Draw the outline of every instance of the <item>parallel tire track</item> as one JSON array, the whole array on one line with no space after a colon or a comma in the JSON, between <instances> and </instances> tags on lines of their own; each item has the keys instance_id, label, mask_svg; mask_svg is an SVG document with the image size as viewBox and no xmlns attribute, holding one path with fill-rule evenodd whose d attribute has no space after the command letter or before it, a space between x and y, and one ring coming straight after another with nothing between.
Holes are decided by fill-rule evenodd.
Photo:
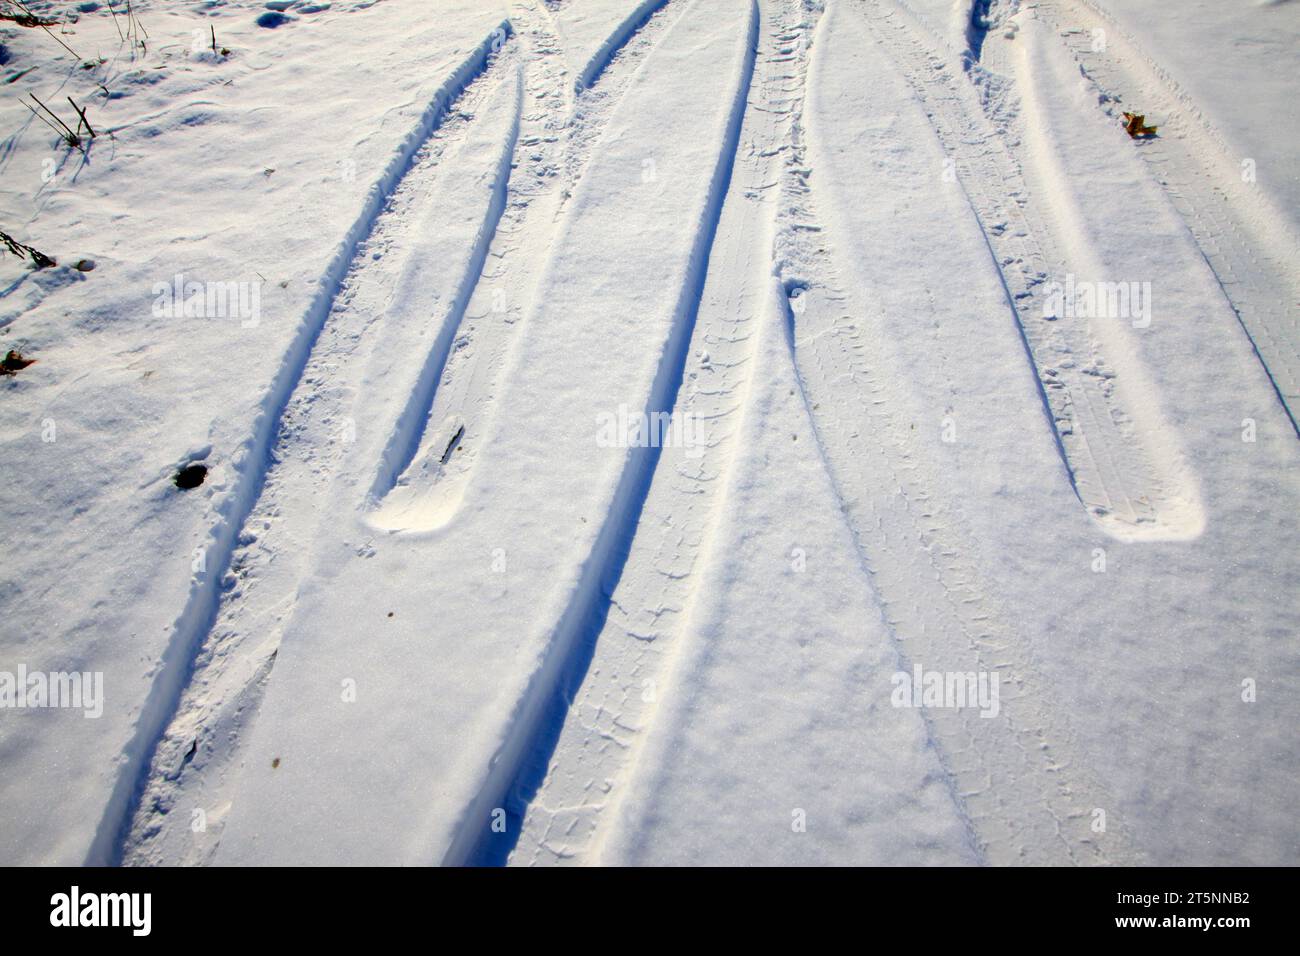
<instances>
[{"instance_id":1,"label":"parallel tire track","mask_svg":"<svg viewBox=\"0 0 1300 956\"><path fill-rule=\"evenodd\" d=\"M518 802L510 797L527 787L538 758L552 747L558 718L562 719L571 691L585 670L595 640L609 612L611 592L621 576L660 456L658 445L631 450L571 601L559 619L546 657L527 690L475 802L465 811L464 820L488 820L494 808L513 806L517 812L504 835L480 826L462 825L442 862L447 865L481 864L501 861L518 835ZM685 284L678 295L670 338L652 384L645 413L647 420L672 411L682 380L714 237L728 191L738 147L745 103L752 81L758 21L756 0L748 18L745 55L709 185L702 220L692 242ZM704 15L701 3L686 14Z\"/></svg>"},{"instance_id":2,"label":"parallel tire track","mask_svg":"<svg viewBox=\"0 0 1300 956\"><path fill-rule=\"evenodd\" d=\"M1000 89L973 90L957 73L956 59L936 54L942 44L897 3L873 0L861 7L874 34L924 106L972 206L1003 279L1066 466L1081 503L1100 526L1117 537L1139 540L1180 539L1198 526L1198 514L1187 512L1193 496L1134 424L1139 416L1127 404L1093 326L1087 319L1044 319L1044 304L1049 281L1072 272L1071 263L1032 201L1024 176L999 132L978 105L977 95L998 99L1004 94ZM980 78L992 85L997 79L984 73Z\"/></svg>"},{"instance_id":3,"label":"parallel tire track","mask_svg":"<svg viewBox=\"0 0 1300 956\"><path fill-rule=\"evenodd\" d=\"M290 409L304 388L313 393L327 387L308 375L322 335L349 292L348 277L366 261L364 246L383 220L390 201L415 168L418 156L443 125L456 103L487 71L513 28L504 21L478 44L437 91L368 195L362 213L347 233L322 280L320 288L268 392L254 435L243 451L242 468L226 507L226 517L216 530L160 665L87 862L93 866L120 863L157 826L141 820L131 834L139 810L147 820L152 810L142 802L147 789L159 790L152 798L162 813L167 811L166 792L193 755L178 756L180 740L167 738L168 727L180 714L181 705L194 678L201 652L224 657L227 651L207 645L224 642L214 631L230 587L240 577L239 550L257 539L248 524L276 467L279 446L291 437ZM250 687L266 679L274 655L249 674Z\"/></svg>"},{"instance_id":4,"label":"parallel tire track","mask_svg":"<svg viewBox=\"0 0 1300 956\"><path fill-rule=\"evenodd\" d=\"M313 528L304 481L323 493L339 465L341 433L358 425L346 417L352 386L338 376L339 364L356 362L355 351L373 316L384 313L383 290L397 280L383 265L407 245L400 220L418 190L398 189L425 142L445 152L432 138L445 124L439 119L414 144L402 175L387 186L379 211L393 205L392 216L373 215L344 265L333 302L326 302L323 332L332 341L326 349L314 348L296 379L301 383L280 415L277 461L295 459L293 469L268 467L264 477L270 494L261 493L221 578L220 618L202 639L193 679L154 753L145 796L139 802L123 854L134 863L210 861L219 841L245 737L258 712L295 591L300 585ZM472 473L473 454L465 455L463 446L487 433L496 408L494 391L540 265L536 249L546 252L571 184L579 178L610 114L651 45L642 40L665 29L664 14L684 1L670 0L666 7L612 50L597 84L579 98L592 101L580 110L563 78L562 52L551 8L527 2L515 5L509 21L483 44L487 53L508 36L527 50L516 55L527 71L527 89L504 206L468 297L463 325L441 376L430 377L436 388L425 428L435 437L445 418L461 417L464 440L456 449L452 464L470 463L454 477L462 486ZM482 104L473 75L453 95L439 94L441 111L463 127ZM207 814L208 834L190 835L189 820L172 820L183 800L191 812L201 807ZM440 475L439 493L458 501L453 482ZM349 272L372 273L367 282L345 282ZM486 54L478 65L480 75L489 65ZM436 169L437 154L421 163Z\"/></svg>"},{"instance_id":5,"label":"parallel tire track","mask_svg":"<svg viewBox=\"0 0 1300 956\"><path fill-rule=\"evenodd\" d=\"M571 686L554 748L538 754L507 812L523 818L519 837L509 854L510 865L598 863L618 803L626 793L659 701L672 693L671 664L688 621L703 561L723 504L721 498L734 457L757 344L756 327L769 292L771 251L781 165L793 162L787 137L802 96L806 25L796 2L763 3L755 67L730 187L712 249L683 384L673 416L691 415L697 424L697 445L663 449L622 576L615 587L585 675Z\"/></svg>"},{"instance_id":6,"label":"parallel tire track","mask_svg":"<svg viewBox=\"0 0 1300 956\"><path fill-rule=\"evenodd\" d=\"M1046 0L1036 5L1036 13L1049 21L1081 65L1084 73L1118 113L1126 97L1136 102L1139 94L1145 110L1161 117L1161 136L1144 144L1139 154L1150 166L1195 237L1267 373L1293 425L1300 436L1300 319L1300 277L1295 266L1295 250L1300 243L1293 229L1252 184L1244 182L1238 158L1170 75L1141 52L1136 41L1091 0ZM1106 52L1092 49L1092 30L1106 30Z\"/></svg>"},{"instance_id":7,"label":"parallel tire track","mask_svg":"<svg viewBox=\"0 0 1300 956\"><path fill-rule=\"evenodd\" d=\"M509 367L511 350L523 326L569 194L584 171L605 124L639 65L673 19L670 14L683 8L685 0L665 0L637 21L635 28L604 44L605 57L598 75L576 93L558 65L562 46L555 19L547 10L521 4L512 14L516 35L530 51L537 67L529 72L527 98L508 201L465 309L465 321L444 366L425 424L424 466L403 477L386 508L373 515L376 527L423 532L451 522L475 476L483 439L502 410L497 398L504 368ZM437 461L438 452L456 445L449 461Z\"/></svg>"},{"instance_id":8,"label":"parallel tire track","mask_svg":"<svg viewBox=\"0 0 1300 956\"><path fill-rule=\"evenodd\" d=\"M788 313L792 357L815 435L889 628L907 668L916 663L936 672L999 672L1005 684L1000 713L990 719L971 708L926 708L922 714L982 859L990 863L1097 864L1127 860L1131 855L1122 826L1101 838L1090 831L1091 809L1109 805L1104 788L1070 757L1073 737L1052 710L1048 685L1032 665L1029 649L979 570L969 522L935 458L912 430L918 398L881 368L880 341L891 333L842 246L853 219L825 192L794 183L792 201L806 223L830 222L832 229L806 254L792 256L798 275L786 279L800 289L800 307ZM847 43L823 23L814 46L815 64L828 43ZM838 10L839 15L864 16L860 6ZM814 149L814 169L823 154ZM809 131L815 145L819 130Z\"/></svg>"}]
</instances>

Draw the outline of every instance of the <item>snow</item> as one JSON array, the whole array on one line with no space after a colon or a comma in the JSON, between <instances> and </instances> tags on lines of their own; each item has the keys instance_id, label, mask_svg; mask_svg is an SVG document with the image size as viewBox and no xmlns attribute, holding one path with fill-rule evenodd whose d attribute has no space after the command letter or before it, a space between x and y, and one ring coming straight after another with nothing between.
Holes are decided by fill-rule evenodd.
<instances>
[{"instance_id":1,"label":"snow","mask_svg":"<svg viewBox=\"0 0 1300 956\"><path fill-rule=\"evenodd\" d=\"M1186 95L1186 101L1219 134L1233 160L1252 159L1279 213L1289 217L1293 227L1300 226L1300 172L1295 165L1288 135L1279 135L1277 122L1294 108L1294 86L1286 80L1300 68L1300 25L1287 0L1242 0L1236 3L1188 0L1180 17L1158 16L1161 6L1156 0L1128 0L1099 6L1124 33L1148 42L1161 54L1152 66L1174 80ZM1249 87L1242 87L1242 75L1249 76Z\"/></svg>"},{"instance_id":2,"label":"snow","mask_svg":"<svg viewBox=\"0 0 1300 956\"><path fill-rule=\"evenodd\" d=\"M105 5L71 14L56 35L0 23L0 229L59 261L41 271L0 249L0 347L38 361L0 379L0 503L9 541L0 582L0 672L102 674L104 709L0 706L0 862L11 864L1284 864L1296 862L1298 518L1300 139L1287 81L1300 57L1300 5L1129 0L349 0L330 3L140 3L147 42L132 48ZM1000 708L893 706L894 677L914 670L998 676ZM1133 283L1149 312L1045 314L1065 284ZM73 149L28 109L32 94L71 124L82 106L97 135ZM231 295L219 312L186 305L188 283ZM1160 134L1135 142L1120 125L1121 111L1143 112ZM671 425L646 444L626 424L659 415ZM172 477L193 462L208 467L202 485L182 491Z\"/></svg>"},{"instance_id":3,"label":"snow","mask_svg":"<svg viewBox=\"0 0 1300 956\"><path fill-rule=\"evenodd\" d=\"M612 57L650 17L664 6L666 0L640 0L634 3L586 3L561 6L557 12L557 30L563 35L569 71L574 77L575 88L583 90L591 87Z\"/></svg>"},{"instance_id":4,"label":"snow","mask_svg":"<svg viewBox=\"0 0 1300 956\"><path fill-rule=\"evenodd\" d=\"M917 710L890 707L891 676L902 667L832 489L789 358L784 327L786 298L774 281L755 336L752 402L737 440L742 451L727 495L734 504L710 545L710 558L701 570L704 596L692 613L692 632L663 680L667 691L639 764L601 857L605 863L692 865L947 864L972 862L977 858Z\"/></svg>"},{"instance_id":5,"label":"snow","mask_svg":"<svg viewBox=\"0 0 1300 956\"><path fill-rule=\"evenodd\" d=\"M682 20L655 50L673 79L651 85L633 82L568 208L499 400L511 413L496 420L496 433L466 435L481 447L469 494L451 523L431 527L424 502L398 509L415 523L398 525L382 504L375 523L398 534L345 557L359 529L346 522L314 546L323 565L309 577L332 581L287 630L250 753L251 759L217 858L221 861L340 862L461 858L477 830L461 824L465 815L486 820L499 798L483 807L480 795L506 786L471 770L483 753L497 754L496 769L510 766L580 630L597 596L605 555L616 548L651 456L646 449L607 448L597 471L564 467L588 454L593 437L592 395L610 395L631 409L664 409L673 382L662 377L689 321L689 290L706 231L679 229L681 218L704 226L717 199L726 167L719 158L744 70L713 71L716 61L743 60L748 33L735 31L729 17ZM394 590L393 579L422 567L431 537L466 559L411 587ZM360 658L353 633L329 625L359 600L376 611ZM348 802L359 776L385 794L381 801ZM358 701L349 704L329 690L344 680L356 680ZM395 684L385 675L392 655L402 656L407 679ZM399 823L421 816L432 799L441 805L415 833ZM439 607L440 628L431 634L418 607ZM396 618L380 633L371 630L387 623L377 610L387 600ZM450 675L457 693L442 693L432 675ZM668 127L689 138L664 151ZM355 510L356 487L345 481L341 497ZM489 661L493 681L470 680ZM357 441L356 458L370 461L368 442ZM372 823L383 818L388 840L378 839ZM359 402L357 421L376 420ZM316 840L329 820L330 843ZM489 570L499 547L502 571ZM637 231L618 229L635 215ZM404 740L396 754L384 741Z\"/></svg>"},{"instance_id":6,"label":"snow","mask_svg":"<svg viewBox=\"0 0 1300 956\"><path fill-rule=\"evenodd\" d=\"M191 650L173 640L173 626L188 603L195 549L230 531L220 517L232 507L256 421L275 400L273 384L316 296L378 180L450 69L502 19L474 2L450 7L448 24L421 24L410 46L371 52L363 37L408 30L403 12L388 4L354 12L366 29L350 24L343 11L291 24L301 49L291 58L275 52L288 36L255 27L253 9L222 11L211 20L233 57L219 63L192 51L192 30L208 27L209 18L159 5L151 13L152 53L135 61L122 49L106 10L80 18L76 32L83 48L112 56L102 69L68 73L68 58L55 59L49 38L7 29L8 72L27 72L6 97L5 209L24 239L63 262L56 272L26 276L13 259L4 264L6 344L39 357L29 374L6 383L7 460L42 462L41 468L6 471L4 509L25 556L5 574L10 621L29 621L5 642L6 654L48 662L57 669L103 671L112 704L97 722L62 722L53 749L32 729L8 742L4 855L12 860L80 863L106 819L123 813L115 787L148 740L133 741L143 711L156 709L167 693L154 677L184 667ZM180 273L196 281L261 281L261 320L249 328L236 316L183 321L154 317L155 285ZM103 130L88 159L52 147L53 135L19 104L19 94L31 90L58 110L59 95L88 103L104 80L117 96L89 110ZM203 457L212 469L202 490L182 498L168 482L177 463ZM328 129L338 150L323 154L312 130ZM67 267L81 257L96 260L96 272L83 274ZM41 180L49 158L61 160L52 182ZM56 441L41 441L46 421L54 422ZM335 70L306 69L331 61Z\"/></svg>"}]
</instances>

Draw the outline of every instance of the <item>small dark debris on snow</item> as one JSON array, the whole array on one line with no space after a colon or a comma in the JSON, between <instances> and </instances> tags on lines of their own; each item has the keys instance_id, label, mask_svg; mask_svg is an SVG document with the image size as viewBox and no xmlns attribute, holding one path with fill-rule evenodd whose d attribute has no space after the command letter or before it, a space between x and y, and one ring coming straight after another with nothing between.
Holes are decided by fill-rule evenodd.
<instances>
[{"instance_id":1,"label":"small dark debris on snow","mask_svg":"<svg viewBox=\"0 0 1300 956\"><path fill-rule=\"evenodd\" d=\"M1147 126L1145 122L1145 115L1128 112L1124 112L1123 117L1125 121L1125 129L1132 139L1148 138L1156 136L1158 126Z\"/></svg>"},{"instance_id":2,"label":"small dark debris on snow","mask_svg":"<svg viewBox=\"0 0 1300 956\"><path fill-rule=\"evenodd\" d=\"M21 27L31 28L57 26L58 20L44 19L21 7L17 13L7 10L0 16L0 20L10 21Z\"/></svg>"},{"instance_id":3,"label":"small dark debris on snow","mask_svg":"<svg viewBox=\"0 0 1300 956\"><path fill-rule=\"evenodd\" d=\"M57 264L55 260L32 247L18 241L6 233L0 230L0 240L10 253L20 258L30 258L35 268L40 269L48 268Z\"/></svg>"},{"instance_id":4,"label":"small dark debris on snow","mask_svg":"<svg viewBox=\"0 0 1300 956\"><path fill-rule=\"evenodd\" d=\"M180 469L174 477L174 482L177 487L183 490L189 490L200 486L206 478L207 466L195 462Z\"/></svg>"},{"instance_id":5,"label":"small dark debris on snow","mask_svg":"<svg viewBox=\"0 0 1300 956\"><path fill-rule=\"evenodd\" d=\"M0 376L12 376L18 371L34 363L38 360L24 358L22 354L16 351L11 349L0 363Z\"/></svg>"},{"instance_id":6,"label":"small dark debris on snow","mask_svg":"<svg viewBox=\"0 0 1300 956\"><path fill-rule=\"evenodd\" d=\"M280 764L280 757L275 757L272 762L272 768L277 769Z\"/></svg>"},{"instance_id":7,"label":"small dark debris on snow","mask_svg":"<svg viewBox=\"0 0 1300 956\"><path fill-rule=\"evenodd\" d=\"M441 458L441 463L446 465L464 435L465 429L463 424L451 438Z\"/></svg>"}]
</instances>

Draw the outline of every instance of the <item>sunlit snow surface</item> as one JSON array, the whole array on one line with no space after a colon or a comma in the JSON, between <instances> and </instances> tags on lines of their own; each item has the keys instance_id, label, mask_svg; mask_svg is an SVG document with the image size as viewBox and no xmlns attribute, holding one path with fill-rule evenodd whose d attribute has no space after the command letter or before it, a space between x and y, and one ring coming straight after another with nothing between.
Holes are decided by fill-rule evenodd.
<instances>
[{"instance_id":1,"label":"sunlit snow surface","mask_svg":"<svg viewBox=\"0 0 1300 956\"><path fill-rule=\"evenodd\" d=\"M1300 420L1300 145L1292 78L1300 73L1300 3L1253 0L401 0L133 2L133 10L32 1L50 30L0 22L0 232L0 353L18 352L0 379L0 510L6 529L0 600L0 863L807 864L1285 864L1297 862ZM103 694L65 707L71 673ZM1126 111L1157 131L1130 138ZM36 270L27 246L58 262Z\"/></svg>"}]
</instances>

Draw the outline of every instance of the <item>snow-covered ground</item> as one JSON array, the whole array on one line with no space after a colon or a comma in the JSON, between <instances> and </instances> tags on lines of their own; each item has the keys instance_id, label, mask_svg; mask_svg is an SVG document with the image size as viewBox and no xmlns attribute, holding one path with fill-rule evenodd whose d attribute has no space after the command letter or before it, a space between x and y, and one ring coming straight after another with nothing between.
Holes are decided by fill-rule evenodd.
<instances>
[{"instance_id":1,"label":"snow-covered ground","mask_svg":"<svg viewBox=\"0 0 1300 956\"><path fill-rule=\"evenodd\" d=\"M1300 861L1300 328L1300 135L1292 78L1300 74L1300 3L1271 0L177 0L0 3L0 232L0 353L15 352L0 380L0 610L0 863L241 864L1294 864ZM1128 136L1123 113L1143 113L1155 136Z\"/></svg>"}]
</instances>

